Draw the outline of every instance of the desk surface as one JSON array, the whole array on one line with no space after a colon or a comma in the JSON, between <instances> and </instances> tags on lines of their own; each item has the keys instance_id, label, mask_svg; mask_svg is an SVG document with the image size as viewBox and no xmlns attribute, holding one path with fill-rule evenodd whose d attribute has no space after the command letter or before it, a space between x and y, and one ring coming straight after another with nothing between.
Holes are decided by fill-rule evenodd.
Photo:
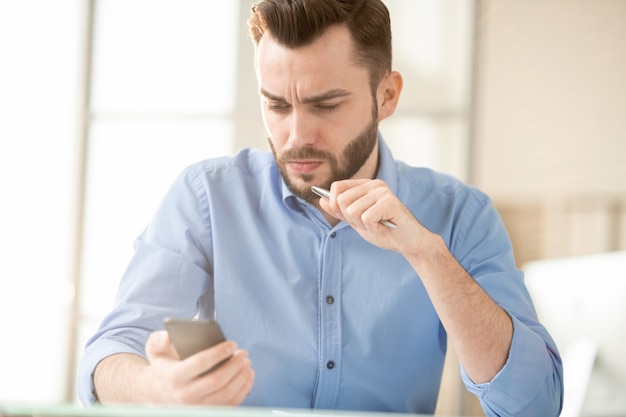
<instances>
[{"instance_id":1,"label":"desk surface","mask_svg":"<svg viewBox=\"0 0 626 417\"><path fill-rule=\"evenodd\" d=\"M391 417L410 416L417 417L426 415L371 412L294 409L283 409L244 407L159 407L137 406L97 406L85 408L77 405L36 405L14 404L0 404L0 417L236 417L326 417L330 416L339 417Z\"/></svg>"}]
</instances>

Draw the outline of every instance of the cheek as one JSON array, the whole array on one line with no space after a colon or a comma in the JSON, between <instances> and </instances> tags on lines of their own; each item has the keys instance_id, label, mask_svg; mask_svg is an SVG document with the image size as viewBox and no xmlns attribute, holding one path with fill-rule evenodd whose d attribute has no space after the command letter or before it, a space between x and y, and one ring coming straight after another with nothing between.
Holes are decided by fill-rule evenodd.
<instances>
[{"instance_id":1,"label":"cheek","mask_svg":"<svg viewBox=\"0 0 626 417\"><path fill-rule=\"evenodd\" d=\"M284 136L284 129L283 127L284 123L281 119L271 112L265 111L267 110L262 110L262 116L264 125L267 133L274 143L281 141Z\"/></svg>"},{"instance_id":2,"label":"cheek","mask_svg":"<svg viewBox=\"0 0 626 417\"><path fill-rule=\"evenodd\" d=\"M270 126L266 127L268 139L271 143L274 149L280 153L285 149L285 146L288 140L288 136L283 133L282 130L278 129L270 124Z\"/></svg>"}]
</instances>

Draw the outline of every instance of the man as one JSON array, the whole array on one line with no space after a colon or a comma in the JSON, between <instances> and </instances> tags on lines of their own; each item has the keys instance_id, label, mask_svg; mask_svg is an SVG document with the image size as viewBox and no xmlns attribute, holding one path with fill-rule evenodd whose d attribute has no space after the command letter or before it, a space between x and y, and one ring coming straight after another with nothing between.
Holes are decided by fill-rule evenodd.
<instances>
[{"instance_id":1,"label":"man","mask_svg":"<svg viewBox=\"0 0 626 417\"><path fill-rule=\"evenodd\" d=\"M178 404L240 404L260 406L351 409L430 413L435 409L448 336L458 355L466 388L478 396L487 415L558 415L562 399L562 368L557 348L537 317L514 260L506 231L486 195L449 177L395 161L378 132L378 123L394 113L402 88L401 74L391 70L391 36L388 12L380 0L263 0L253 7L249 25L255 45L256 66L263 117L272 154L247 149L232 157L205 161L188 168L173 185L150 225L136 242L136 253L121 284L116 306L89 343L81 365L79 388L82 401ZM161 325L166 316L210 318L216 316L229 340L181 361ZM310 190L313 185L331 189L329 199L321 199ZM226 364L207 374L203 373L227 358ZM397 228L386 227L382 221L392 222Z\"/></svg>"}]
</instances>

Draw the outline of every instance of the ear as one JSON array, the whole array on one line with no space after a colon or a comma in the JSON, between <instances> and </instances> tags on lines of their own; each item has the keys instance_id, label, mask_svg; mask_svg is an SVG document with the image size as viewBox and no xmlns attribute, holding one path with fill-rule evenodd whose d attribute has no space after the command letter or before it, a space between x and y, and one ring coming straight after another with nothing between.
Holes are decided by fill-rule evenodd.
<instances>
[{"instance_id":1,"label":"ear","mask_svg":"<svg viewBox=\"0 0 626 417\"><path fill-rule=\"evenodd\" d=\"M393 114L398 104L403 85L403 80L401 75L398 71L393 71L383 77L377 89L378 115L378 122L379 122Z\"/></svg>"}]
</instances>

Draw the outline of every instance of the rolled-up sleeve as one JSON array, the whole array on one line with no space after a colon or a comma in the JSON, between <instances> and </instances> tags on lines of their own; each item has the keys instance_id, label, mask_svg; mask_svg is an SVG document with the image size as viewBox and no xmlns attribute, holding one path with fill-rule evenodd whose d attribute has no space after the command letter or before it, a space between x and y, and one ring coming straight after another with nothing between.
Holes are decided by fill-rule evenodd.
<instances>
[{"instance_id":1,"label":"rolled-up sleeve","mask_svg":"<svg viewBox=\"0 0 626 417\"><path fill-rule=\"evenodd\" d=\"M134 338L125 337L124 339L109 338L90 345L85 349L78 371L78 382L77 393L80 401L84 404L91 404L97 402L93 380L93 372L100 361L114 353L130 353L145 357L144 347L137 344L137 340L147 337L139 334Z\"/></svg>"},{"instance_id":2,"label":"rolled-up sleeve","mask_svg":"<svg viewBox=\"0 0 626 417\"><path fill-rule=\"evenodd\" d=\"M562 363L556 344L544 326L540 323L523 279L523 273L515 267L512 246L503 222L489 199L478 193L467 200L463 210L465 215L459 226L457 237L454 243L457 258L468 272L496 303L510 315L513 326L513 336L506 364L489 383L474 384L461 367L461 374L467 389L478 397L487 416L559 416L563 399Z\"/></svg>"},{"instance_id":3,"label":"rolled-up sleeve","mask_svg":"<svg viewBox=\"0 0 626 417\"><path fill-rule=\"evenodd\" d=\"M149 225L135 242L135 254L130 262L119 287L114 308L106 315L95 335L88 341L80 363L77 378L77 394L83 405L97 402L93 381L93 374L97 366L105 357L119 353L130 353L145 357L145 344L151 332L163 329L163 319L168 316L190 318L199 313L199 304L211 311L213 302L198 302L204 297L212 300L209 293L211 277L207 253L210 242L206 225L207 209L200 203L203 184L193 171L187 169L176 181L170 189Z\"/></svg>"},{"instance_id":4,"label":"rolled-up sleeve","mask_svg":"<svg viewBox=\"0 0 626 417\"><path fill-rule=\"evenodd\" d=\"M477 396L486 414L492 416L557 416L560 412L563 394L561 377L562 373L562 366L558 354L546 339L551 340L547 334L543 337L522 323L519 319L512 317L514 332L508 360L503 368L490 382L481 384L474 384L462 368L461 370L463 381L470 392Z\"/></svg>"}]
</instances>

